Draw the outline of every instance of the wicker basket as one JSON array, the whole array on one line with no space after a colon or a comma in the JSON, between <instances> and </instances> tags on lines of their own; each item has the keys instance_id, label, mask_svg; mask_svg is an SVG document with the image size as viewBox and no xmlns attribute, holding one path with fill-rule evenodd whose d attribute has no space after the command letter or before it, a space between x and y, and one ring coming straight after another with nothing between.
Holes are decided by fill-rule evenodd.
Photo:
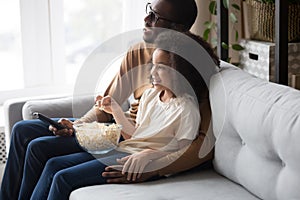
<instances>
[{"instance_id":1,"label":"wicker basket","mask_svg":"<svg viewBox=\"0 0 300 200\"><path fill-rule=\"evenodd\" d=\"M250 38L252 39L273 42L275 41L275 4L269 3L262 3L255 0L248 0L247 2L250 7L250 12L251 17L249 18L251 27L250 30ZM289 8L288 21L289 21L288 26L288 42L296 42L300 41L300 4L290 4L288 10Z\"/></svg>"}]
</instances>

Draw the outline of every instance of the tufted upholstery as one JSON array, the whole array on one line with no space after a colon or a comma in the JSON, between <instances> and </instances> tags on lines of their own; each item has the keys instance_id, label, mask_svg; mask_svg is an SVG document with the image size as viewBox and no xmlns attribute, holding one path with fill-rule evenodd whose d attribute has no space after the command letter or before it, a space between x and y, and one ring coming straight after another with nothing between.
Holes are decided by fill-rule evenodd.
<instances>
[{"instance_id":1,"label":"tufted upholstery","mask_svg":"<svg viewBox=\"0 0 300 200\"><path fill-rule=\"evenodd\" d=\"M236 68L224 69L212 78L211 91L210 89L214 133L217 139L215 150L214 168L218 172L228 178L240 184L257 196L263 199L270 200L296 200L300 199L300 104L300 92L290 88L270 83L254 78L250 75Z\"/></svg>"}]
</instances>

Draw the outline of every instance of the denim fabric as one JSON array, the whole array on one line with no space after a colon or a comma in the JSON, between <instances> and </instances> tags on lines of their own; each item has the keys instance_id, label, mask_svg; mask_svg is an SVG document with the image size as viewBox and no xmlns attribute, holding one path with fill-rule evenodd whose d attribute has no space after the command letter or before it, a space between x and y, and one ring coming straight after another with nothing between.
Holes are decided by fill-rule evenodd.
<instances>
[{"instance_id":1,"label":"denim fabric","mask_svg":"<svg viewBox=\"0 0 300 200\"><path fill-rule=\"evenodd\" d=\"M40 200L47 199L50 188L54 175L61 170L81 163L89 161L94 159L94 157L88 153L84 152L79 152L81 153L76 153L68 155L55 157L52 158L47 161L46 165L32 194L31 199L35 200L38 199Z\"/></svg>"},{"instance_id":2,"label":"denim fabric","mask_svg":"<svg viewBox=\"0 0 300 200\"><path fill-rule=\"evenodd\" d=\"M102 158L96 159L93 156L93 159L89 161L83 162L80 164L74 165L74 161L79 163L87 158L87 153L81 153L66 155L67 156L56 157L48 161L41 177L34 191L33 195L31 199L34 200L38 199L41 200L68 200L69 196L72 191L81 187L94 185L105 184L106 180L101 175L104 170L106 166L116 164L116 159L121 158L128 155L128 154L115 151L112 154ZM51 181L48 179L54 179Z\"/></svg>"},{"instance_id":3,"label":"denim fabric","mask_svg":"<svg viewBox=\"0 0 300 200\"><path fill-rule=\"evenodd\" d=\"M17 200L19 195L21 199L29 199L34 188L42 172L43 167L49 158L53 157L83 151L77 144L74 137L57 137L52 135L54 134L47 129L49 125L39 120L27 120L25 121L21 121L15 124L13 128L10 147L9 154L2 182L0 194L0 200ZM38 143L42 143L46 141L52 145L39 146ZM26 186L26 190L21 189L21 185ZM22 174L25 169L26 173Z\"/></svg>"},{"instance_id":4,"label":"denim fabric","mask_svg":"<svg viewBox=\"0 0 300 200\"><path fill-rule=\"evenodd\" d=\"M34 188L37 183L46 163L49 159L54 157L63 155L70 154L82 151L78 145L74 137L66 137L49 136L37 138L31 141L28 145L25 158L24 169L21 187L20 186L19 200L28 200L33 192Z\"/></svg>"},{"instance_id":5,"label":"denim fabric","mask_svg":"<svg viewBox=\"0 0 300 200\"><path fill-rule=\"evenodd\" d=\"M18 198L19 190L21 184L23 173L23 166L25 157L25 153L28 145L30 141L36 138L43 136L48 136L53 134L48 130L48 125L38 120L31 120L27 121L22 121L15 124L12 130L11 141L9 152L9 156L8 157L4 174L2 181L1 189L0 194L0 200L15 200Z\"/></svg>"}]
</instances>

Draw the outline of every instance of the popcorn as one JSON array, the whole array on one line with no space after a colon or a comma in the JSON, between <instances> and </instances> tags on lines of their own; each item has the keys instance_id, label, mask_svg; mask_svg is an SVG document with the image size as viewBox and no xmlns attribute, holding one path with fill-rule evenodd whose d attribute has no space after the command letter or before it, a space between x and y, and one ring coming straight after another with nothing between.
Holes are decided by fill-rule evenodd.
<instances>
[{"instance_id":1,"label":"popcorn","mask_svg":"<svg viewBox=\"0 0 300 200\"><path fill-rule=\"evenodd\" d=\"M111 150L116 148L118 144L122 127L122 126L117 124L101 123L94 122L92 123L85 123L74 125L75 132L76 130L75 136L79 145L89 152L95 154L99 154L106 153Z\"/></svg>"}]
</instances>

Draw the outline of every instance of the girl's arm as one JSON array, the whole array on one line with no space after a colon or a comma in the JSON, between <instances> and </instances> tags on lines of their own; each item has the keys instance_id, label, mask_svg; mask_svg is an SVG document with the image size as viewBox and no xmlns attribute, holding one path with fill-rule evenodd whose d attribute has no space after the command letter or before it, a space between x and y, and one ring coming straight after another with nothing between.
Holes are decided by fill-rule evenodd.
<instances>
[{"instance_id":1,"label":"girl's arm","mask_svg":"<svg viewBox=\"0 0 300 200\"><path fill-rule=\"evenodd\" d=\"M135 181L140 178L143 173L145 173L144 168L153 160L159 159L160 158L166 156L170 152L166 152L157 150L150 149L146 149L142 151L122 158L121 159L117 159L118 162L123 165L122 172L122 174L127 174L127 177L126 175L128 181Z\"/></svg>"},{"instance_id":2,"label":"girl's arm","mask_svg":"<svg viewBox=\"0 0 300 200\"><path fill-rule=\"evenodd\" d=\"M161 158L171 153L171 152L164 151L151 149L146 149L142 151L122 158L118 160L119 163L124 165L122 170L122 174L124 174L128 173L127 176L127 180L130 181L130 180L135 181L140 178L143 173L148 172L144 170L148 164L154 160L160 159ZM187 140L182 140L180 141L179 142L179 148L182 149L187 147L193 141Z\"/></svg>"},{"instance_id":3,"label":"girl's arm","mask_svg":"<svg viewBox=\"0 0 300 200\"><path fill-rule=\"evenodd\" d=\"M135 131L136 130L135 125L130 122L125 115L121 107L113 98L109 96L105 96L99 101L100 105L99 107L106 112L113 115L114 118L116 122L117 123L122 125L122 132L121 132L124 139L129 139Z\"/></svg>"}]
</instances>

